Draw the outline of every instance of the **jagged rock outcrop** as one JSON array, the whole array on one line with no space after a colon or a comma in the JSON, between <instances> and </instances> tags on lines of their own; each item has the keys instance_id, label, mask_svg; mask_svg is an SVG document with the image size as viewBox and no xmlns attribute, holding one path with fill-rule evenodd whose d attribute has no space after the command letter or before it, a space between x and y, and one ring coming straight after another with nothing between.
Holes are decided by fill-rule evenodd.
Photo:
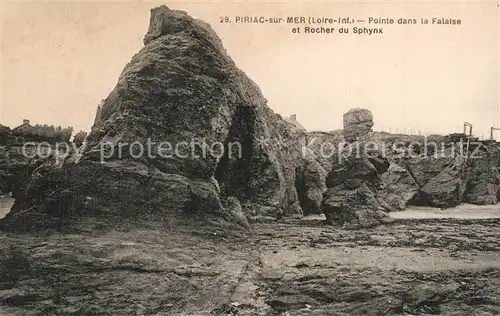
<instances>
[{"instance_id":1,"label":"jagged rock outcrop","mask_svg":"<svg viewBox=\"0 0 500 316\"><path fill-rule=\"evenodd\" d=\"M241 155L229 151L220 160L215 171L215 176L220 185L222 196L234 196L242 201L242 205L249 216L275 217L279 214L287 216L302 216L302 210L299 203L296 187L296 170L302 163L302 149L305 135L303 131L296 129L290 124L280 119L271 109L264 105L256 107L248 106L237 108L226 140L229 147L233 147L232 144L241 144Z\"/></svg>"},{"instance_id":2,"label":"jagged rock outcrop","mask_svg":"<svg viewBox=\"0 0 500 316\"><path fill-rule=\"evenodd\" d=\"M385 211L385 208L381 205L374 192L364 183L355 190L346 194L341 206L342 213L341 211L340 219L345 228L367 228L379 225L381 223L386 221L388 215Z\"/></svg>"},{"instance_id":3,"label":"jagged rock outcrop","mask_svg":"<svg viewBox=\"0 0 500 316\"><path fill-rule=\"evenodd\" d=\"M69 159L61 166L46 164L38 169L29 183L24 199L16 200L13 210L2 222L3 228L17 230L51 227L74 229L96 222L103 228L108 223L115 225L128 219L135 223L160 221L172 224L207 219L224 219L238 209L237 203L229 203L233 211L225 209L225 197L234 197L240 201L244 212L254 215L301 215L295 184L296 169L301 163L301 142L306 135L284 121L269 108L257 85L238 69L223 47L221 41L207 23L192 18L185 13L162 6L152 9L149 29L144 39L144 46L125 67L116 86L103 103L95 125L78 153L78 158Z\"/></svg>"},{"instance_id":4,"label":"jagged rock outcrop","mask_svg":"<svg viewBox=\"0 0 500 316\"><path fill-rule=\"evenodd\" d=\"M334 132L313 132L307 133L306 142L303 149L303 156L308 159L315 159L320 165L324 169L328 171L330 170L340 149L344 148L345 142L341 131L336 131Z\"/></svg>"},{"instance_id":5,"label":"jagged rock outcrop","mask_svg":"<svg viewBox=\"0 0 500 316\"><path fill-rule=\"evenodd\" d=\"M453 158L449 157L440 157L424 156L420 156L408 160L405 164L406 169L410 172L412 176L420 187L426 186L424 185L438 175L451 163L453 162Z\"/></svg>"},{"instance_id":6,"label":"jagged rock outcrop","mask_svg":"<svg viewBox=\"0 0 500 316\"><path fill-rule=\"evenodd\" d=\"M0 128L0 195L11 193L14 198L17 198L22 192L26 184L29 180L33 171L38 167L51 158L56 153L62 156L72 148L58 146L61 152L57 151L54 145L51 145L47 142L28 142L22 137L12 135L10 128L2 125Z\"/></svg>"},{"instance_id":7,"label":"jagged rock outcrop","mask_svg":"<svg viewBox=\"0 0 500 316\"><path fill-rule=\"evenodd\" d=\"M477 162L469 162L461 156L430 158L437 149L429 149L423 137L372 132L373 116L369 110L357 108L344 113L344 130L330 133L308 133L283 119L269 108L257 85L238 69L223 47L221 41L207 23L190 17L185 13L162 6L152 10L149 29L144 39L144 46L125 67L114 89L98 108L94 126L80 149L61 163L34 161L22 177L27 186L17 188L19 195L11 213L0 222L0 228L15 230L29 230L37 228L82 228L89 223L103 227L128 220L134 223L163 221L174 225L188 222L225 220L247 226L241 215L254 218L265 217L296 216L323 211L332 223L336 222L360 224L356 216L346 216L343 212L351 212L357 200L377 200L377 210L402 210L407 203L424 204L446 208L465 201L478 204L496 203L499 194L498 157L486 150ZM1 157L0 190L5 191L17 186L10 166ZM413 157L392 146L396 143L423 153L421 157ZM380 222L380 214L371 210L364 213L373 215L370 223ZM9 131L0 126L0 138ZM363 149L374 144L380 147L367 151ZM17 160L15 149L8 161ZM35 167L29 182L24 180Z\"/></svg>"},{"instance_id":8,"label":"jagged rock outcrop","mask_svg":"<svg viewBox=\"0 0 500 316\"><path fill-rule=\"evenodd\" d=\"M3 143L7 142L11 134L11 129L7 126L3 126L5 125L0 124L0 142Z\"/></svg>"},{"instance_id":9,"label":"jagged rock outcrop","mask_svg":"<svg viewBox=\"0 0 500 316\"><path fill-rule=\"evenodd\" d=\"M102 105L104 104L104 100L98 105L94 119L94 121L93 126L98 125L102 123Z\"/></svg>"},{"instance_id":10,"label":"jagged rock outcrop","mask_svg":"<svg viewBox=\"0 0 500 316\"><path fill-rule=\"evenodd\" d=\"M373 226L381 222L383 209L387 211L391 208L378 193L384 186L384 182L381 176L389 169L390 163L384 155L383 148L376 141L372 132L373 116L369 110L357 108L351 110L344 114L344 123L343 138L331 160L330 169L326 178L327 191L323 194L322 210L330 224L357 227ZM384 196L392 200L390 183ZM357 211L354 203L361 202ZM364 203L374 203L372 206Z\"/></svg>"},{"instance_id":11,"label":"jagged rock outcrop","mask_svg":"<svg viewBox=\"0 0 500 316\"><path fill-rule=\"evenodd\" d=\"M323 198L323 194L327 188L325 183L327 172L316 159L312 157L308 157L303 159L303 164L298 171L297 178L297 182L296 186L300 204L305 215L306 214L321 214L321 205Z\"/></svg>"},{"instance_id":12,"label":"jagged rock outcrop","mask_svg":"<svg viewBox=\"0 0 500 316\"><path fill-rule=\"evenodd\" d=\"M372 133L373 118L369 110L355 109L344 114L344 140L348 143L336 156L329 160L331 167L325 180L327 188L322 200L322 209L331 223L348 222L350 217L344 215L343 204L348 196L354 193L361 185L365 185L375 197L378 206L387 211L405 210L407 204L422 205L444 208L453 207L463 202L478 204L492 204L498 201L500 177L498 171L499 149L491 144L477 143L464 151L464 144L456 143L456 139L437 135L428 137L409 135L396 135L385 133ZM481 150L475 150L478 145Z\"/></svg>"},{"instance_id":13,"label":"jagged rock outcrop","mask_svg":"<svg viewBox=\"0 0 500 316\"><path fill-rule=\"evenodd\" d=\"M12 192L12 196L17 196L22 189L25 183L30 177L32 172L47 159L43 158L36 154L36 149L32 147L23 151L22 145L19 146L0 146L0 194L5 194Z\"/></svg>"},{"instance_id":14,"label":"jagged rock outcrop","mask_svg":"<svg viewBox=\"0 0 500 316\"><path fill-rule=\"evenodd\" d=\"M327 176L333 165L336 159L339 149L343 147L343 137L341 132L309 132L306 136L302 151L303 163L297 171L297 180L296 185L300 203L304 214L320 214L323 195L327 189L326 180Z\"/></svg>"},{"instance_id":15,"label":"jagged rock outcrop","mask_svg":"<svg viewBox=\"0 0 500 316\"><path fill-rule=\"evenodd\" d=\"M376 223L380 223L382 209L389 210L390 208L382 197L378 196L378 192L382 189L384 184L381 175L385 173L389 168L390 164L386 159L370 149L365 147L367 144L363 142L356 142L347 145L338 155L333 166L326 179L327 189L323 196L322 207L328 222L335 225L355 225L352 227L363 227L369 224L370 226ZM353 203L362 200L376 201L375 205L363 207L364 204L359 205L360 209L361 222L358 217L352 215L355 207ZM360 222L364 223L360 226Z\"/></svg>"},{"instance_id":16,"label":"jagged rock outcrop","mask_svg":"<svg viewBox=\"0 0 500 316\"><path fill-rule=\"evenodd\" d=\"M406 165L408 169L421 188L418 193L410 202L410 204L423 205L445 208L453 207L461 203L484 204L495 204L498 200L499 177L498 172L498 149L495 142L475 142L468 144L469 148L463 144L445 142L442 149L424 156L409 160Z\"/></svg>"},{"instance_id":17,"label":"jagged rock outcrop","mask_svg":"<svg viewBox=\"0 0 500 316\"><path fill-rule=\"evenodd\" d=\"M344 137L346 141L351 142L355 141L372 132L373 122L373 116L370 110L359 108L354 108L345 113L344 112L343 121L344 129L343 131Z\"/></svg>"},{"instance_id":18,"label":"jagged rock outcrop","mask_svg":"<svg viewBox=\"0 0 500 316\"><path fill-rule=\"evenodd\" d=\"M462 202L467 182L467 162L465 157L457 155L449 165L444 168L439 174L428 181L419 191L414 200L415 204L427 205L444 208L454 207Z\"/></svg>"},{"instance_id":19,"label":"jagged rock outcrop","mask_svg":"<svg viewBox=\"0 0 500 316\"><path fill-rule=\"evenodd\" d=\"M407 204L415 195L419 191L419 186L407 169L394 163L391 163L387 171L381 175L382 184L382 189L378 191L379 197L388 204L391 210L404 210Z\"/></svg>"}]
</instances>

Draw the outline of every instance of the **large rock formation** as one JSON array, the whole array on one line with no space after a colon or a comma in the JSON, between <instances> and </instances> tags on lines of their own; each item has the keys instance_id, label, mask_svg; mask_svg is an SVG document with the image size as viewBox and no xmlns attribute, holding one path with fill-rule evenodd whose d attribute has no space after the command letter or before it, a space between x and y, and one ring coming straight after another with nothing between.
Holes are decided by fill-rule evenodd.
<instances>
[{"instance_id":1,"label":"large rock formation","mask_svg":"<svg viewBox=\"0 0 500 316\"><path fill-rule=\"evenodd\" d=\"M382 176L389 168L390 164L380 147L374 142L372 130L373 122L373 114L367 109L354 108L344 114L344 128L342 141L338 142L336 150L330 159L330 163L328 173L325 179L327 190L323 193L322 209L329 223L346 227L364 227L376 225L385 217L382 210L388 211L390 207L377 193L384 188L384 182ZM389 183L387 195L393 192Z\"/></svg>"},{"instance_id":2,"label":"large rock formation","mask_svg":"<svg viewBox=\"0 0 500 316\"><path fill-rule=\"evenodd\" d=\"M472 152L469 158L468 181L464 194L464 201L469 203L482 205L487 204L496 204L500 197L500 174L498 169L500 166L500 148L496 146L496 144L492 142L479 146L474 146L471 148Z\"/></svg>"},{"instance_id":3,"label":"large rock formation","mask_svg":"<svg viewBox=\"0 0 500 316\"><path fill-rule=\"evenodd\" d=\"M23 136L14 136L11 129L0 124L0 195L10 194L15 198L19 197L30 178L33 171L38 167L51 158L54 154L63 156L71 150L71 146L66 147L62 145L56 146L50 140L44 141L27 141Z\"/></svg>"},{"instance_id":4,"label":"large rock formation","mask_svg":"<svg viewBox=\"0 0 500 316\"><path fill-rule=\"evenodd\" d=\"M410 202L411 204L424 205L445 208L452 207L464 202L475 204L494 204L498 202L499 182L498 167L499 151L495 142L473 142L468 144L445 141L442 149L417 158L410 159L405 165L420 187L418 193Z\"/></svg>"},{"instance_id":5,"label":"large rock formation","mask_svg":"<svg viewBox=\"0 0 500 316\"><path fill-rule=\"evenodd\" d=\"M25 230L39 228L86 229L98 226L105 228L114 224L165 222L173 224L228 221L245 227L247 222L242 216L250 218L288 216L324 212L331 223L360 224L360 220L373 224L382 221L381 208L387 211L402 210L408 202L448 208L464 201L479 204L496 203L499 194L498 151L488 145L477 161L461 156L430 157L439 149L430 148L423 137L372 132L373 116L369 110L357 108L344 113L344 130L330 133L308 133L283 119L269 108L257 85L238 69L223 47L221 41L207 23L189 17L186 13L162 6L152 10L149 29L144 39L144 46L125 67L111 93L98 107L95 123L83 146L75 153L62 162L21 162L22 167L29 166L21 179L25 179L37 167L24 189L13 182L19 173L6 164L16 161L17 152L10 154L8 160L0 158L0 190L5 191L18 187L18 196L10 214L0 222L0 229ZM356 211L356 201L368 201L377 200L377 208L361 207L357 216L345 215ZM446 143L445 154L456 146L438 136L436 140ZM10 133L0 126L0 139ZM412 156L408 148L422 154L417 157ZM403 148L394 148L399 143Z\"/></svg>"},{"instance_id":6,"label":"large rock formation","mask_svg":"<svg viewBox=\"0 0 500 316\"><path fill-rule=\"evenodd\" d=\"M5 125L0 124L0 140L3 144L4 143L7 141L11 134L11 129L7 126L3 126Z\"/></svg>"},{"instance_id":7,"label":"large rock formation","mask_svg":"<svg viewBox=\"0 0 500 316\"><path fill-rule=\"evenodd\" d=\"M453 158L449 157L440 157L424 156L420 156L408 160L405 164L405 166L420 187L424 186L432 179L439 175L449 164L453 162Z\"/></svg>"},{"instance_id":8,"label":"large rock formation","mask_svg":"<svg viewBox=\"0 0 500 316\"><path fill-rule=\"evenodd\" d=\"M224 205L226 197L238 198L246 215L301 215L295 184L296 169L301 163L301 150L304 133L284 121L269 108L257 85L238 69L223 47L221 41L207 23L189 17L186 13L162 6L152 10L149 29L144 39L144 46L125 67L116 86L106 99L99 110L97 122L78 154L66 160L62 166L47 164L39 168L32 177L23 199L17 200L12 212L1 224L8 229L21 230L45 227L78 228L94 221L105 228L107 223L119 224L119 219L131 219L134 223L155 221L180 222L211 218L232 220L236 203L233 199L228 210Z\"/></svg>"}]
</instances>

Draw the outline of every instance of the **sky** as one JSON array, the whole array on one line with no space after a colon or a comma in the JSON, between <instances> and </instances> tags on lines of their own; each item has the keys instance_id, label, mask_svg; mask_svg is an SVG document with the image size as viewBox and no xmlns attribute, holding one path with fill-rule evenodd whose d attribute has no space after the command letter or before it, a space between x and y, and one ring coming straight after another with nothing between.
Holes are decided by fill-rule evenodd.
<instances>
[{"instance_id":1,"label":"sky","mask_svg":"<svg viewBox=\"0 0 500 316\"><path fill-rule=\"evenodd\" d=\"M240 68L259 85L271 108L284 116L295 114L300 123L309 130L334 130L342 127L342 115L351 108L362 107L372 111L376 130L395 131L420 131L425 134L462 132L464 120L472 123L475 135L488 137L490 127L500 125L499 12L498 1L480 2L424 2L307 2L303 1L271 2L224 2L179 1L163 3L171 8L180 9L211 24L221 38L229 54ZM72 1L47 2L2 0L1 19L2 48L1 69L0 123L14 127L27 117L32 123L72 126L77 130L90 130L97 106L112 90L125 65L143 45L142 41L148 27L150 10L161 3L125 1L92 2ZM384 34L371 35L345 34L293 34L291 24L220 24L220 16L264 16L275 17L298 16L331 17L350 16L360 20L370 17L403 18L460 18L462 25L384 25Z\"/></svg>"}]
</instances>

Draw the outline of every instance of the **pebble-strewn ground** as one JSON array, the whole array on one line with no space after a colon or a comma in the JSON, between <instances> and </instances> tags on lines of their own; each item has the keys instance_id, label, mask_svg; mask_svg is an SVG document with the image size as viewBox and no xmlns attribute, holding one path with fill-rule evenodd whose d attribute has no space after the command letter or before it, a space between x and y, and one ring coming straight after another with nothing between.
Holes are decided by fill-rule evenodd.
<instances>
[{"instance_id":1,"label":"pebble-strewn ground","mask_svg":"<svg viewBox=\"0 0 500 316\"><path fill-rule=\"evenodd\" d=\"M325 225L319 220L299 220L284 222L254 224L251 233L226 233L222 230L195 229L190 231L175 231L158 228L124 233L112 231L96 235L8 236L0 234L0 315L335 315L500 315L500 219L463 220L451 219L430 219L408 220L401 219L390 225L366 230L345 230Z\"/></svg>"}]
</instances>

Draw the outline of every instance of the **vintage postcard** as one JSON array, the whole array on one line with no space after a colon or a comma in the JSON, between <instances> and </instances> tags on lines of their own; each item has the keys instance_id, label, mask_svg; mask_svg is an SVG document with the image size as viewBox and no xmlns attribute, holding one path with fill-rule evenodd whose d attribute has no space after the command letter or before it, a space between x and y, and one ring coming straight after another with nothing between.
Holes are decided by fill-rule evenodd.
<instances>
[{"instance_id":1,"label":"vintage postcard","mask_svg":"<svg viewBox=\"0 0 500 316\"><path fill-rule=\"evenodd\" d=\"M1 0L0 103L0 316L37 315L183 316L428 315L500 315L500 13L499 0L469 1L257 1Z\"/></svg>"}]
</instances>

